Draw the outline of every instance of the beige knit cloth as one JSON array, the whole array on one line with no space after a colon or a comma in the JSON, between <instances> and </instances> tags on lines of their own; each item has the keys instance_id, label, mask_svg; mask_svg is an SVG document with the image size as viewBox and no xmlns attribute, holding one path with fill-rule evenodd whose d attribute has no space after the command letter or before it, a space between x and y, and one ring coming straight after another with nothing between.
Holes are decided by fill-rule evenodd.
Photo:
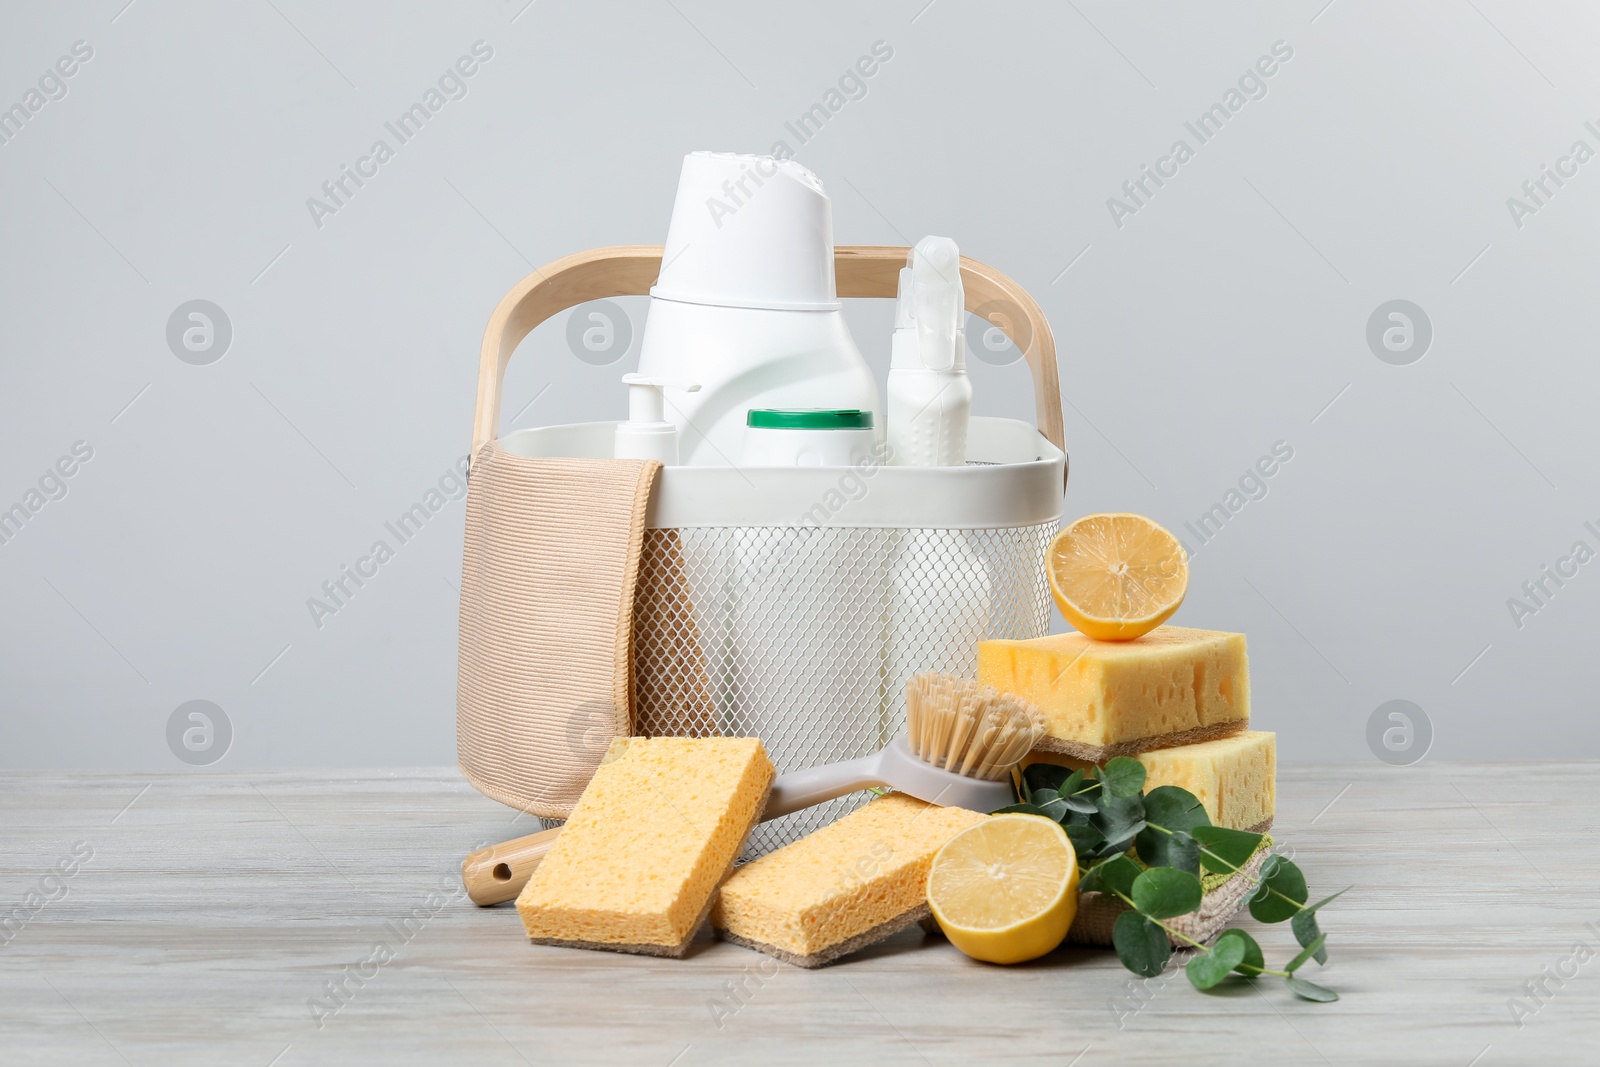
<instances>
[{"instance_id":1,"label":"beige knit cloth","mask_svg":"<svg viewBox=\"0 0 1600 1067\"><path fill-rule=\"evenodd\" d=\"M474 456L469 484L459 626L457 717L458 757L463 775L486 796L544 818L566 818L614 738L632 734L630 633L647 501L661 464L653 461L521 457L490 441Z\"/></svg>"}]
</instances>

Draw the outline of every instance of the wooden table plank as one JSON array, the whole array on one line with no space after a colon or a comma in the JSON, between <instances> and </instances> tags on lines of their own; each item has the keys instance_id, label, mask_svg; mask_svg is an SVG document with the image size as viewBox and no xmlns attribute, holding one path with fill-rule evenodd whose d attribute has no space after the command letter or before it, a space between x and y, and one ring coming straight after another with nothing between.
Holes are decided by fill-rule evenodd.
<instances>
[{"instance_id":1,"label":"wooden table plank","mask_svg":"<svg viewBox=\"0 0 1600 1067\"><path fill-rule=\"evenodd\" d=\"M1277 835L1306 871L1315 895L1356 886L1323 916L1333 957L1318 979L1342 992L1337 1005L1301 1003L1273 983L1203 997L1177 973L1142 984L1108 953L1069 948L1035 964L1003 969L970 962L944 943L911 930L836 967L810 973L707 939L683 962L531 946L510 907L476 909L459 893L458 860L471 846L532 830L532 823L472 791L452 768L353 774L0 775L0 1063L11 1064L420 1063L661 1065L834 1062L891 1065L1209 1062L1494 1064L1589 1061L1600 1024L1600 961L1572 959L1579 943L1600 958L1600 850L1589 814L1600 808L1600 764L1572 763L1512 766L1299 764L1281 768ZM1277 960L1294 951L1288 929L1245 921ZM75 850L93 856L68 878L49 874ZM1509 1004L1515 996L1536 1010L1516 1025ZM28 893L52 898L33 911Z\"/></svg>"}]
</instances>

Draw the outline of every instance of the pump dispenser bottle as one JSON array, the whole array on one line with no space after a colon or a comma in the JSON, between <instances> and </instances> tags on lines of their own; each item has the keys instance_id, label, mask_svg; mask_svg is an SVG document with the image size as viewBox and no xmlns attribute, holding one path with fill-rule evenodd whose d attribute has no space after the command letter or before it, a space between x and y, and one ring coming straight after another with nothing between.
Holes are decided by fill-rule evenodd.
<instances>
[{"instance_id":1,"label":"pump dispenser bottle","mask_svg":"<svg viewBox=\"0 0 1600 1067\"><path fill-rule=\"evenodd\" d=\"M628 388L629 418L617 425L614 436L614 459L653 459L671 467L679 464L678 431L676 424L666 419L663 389L669 387L692 393L701 389L698 384L678 382L670 379L631 373L623 376L622 381Z\"/></svg>"}]
</instances>

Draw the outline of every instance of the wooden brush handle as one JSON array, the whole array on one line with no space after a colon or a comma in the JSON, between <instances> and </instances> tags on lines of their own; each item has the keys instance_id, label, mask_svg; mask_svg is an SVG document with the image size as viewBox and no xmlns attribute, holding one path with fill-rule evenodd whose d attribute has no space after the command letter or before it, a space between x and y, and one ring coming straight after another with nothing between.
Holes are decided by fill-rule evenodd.
<instances>
[{"instance_id":1,"label":"wooden brush handle","mask_svg":"<svg viewBox=\"0 0 1600 1067\"><path fill-rule=\"evenodd\" d=\"M472 852L462 861L462 881L470 899L479 906L488 906L514 900L528 881L532 873L559 838L560 828L556 827Z\"/></svg>"}]
</instances>

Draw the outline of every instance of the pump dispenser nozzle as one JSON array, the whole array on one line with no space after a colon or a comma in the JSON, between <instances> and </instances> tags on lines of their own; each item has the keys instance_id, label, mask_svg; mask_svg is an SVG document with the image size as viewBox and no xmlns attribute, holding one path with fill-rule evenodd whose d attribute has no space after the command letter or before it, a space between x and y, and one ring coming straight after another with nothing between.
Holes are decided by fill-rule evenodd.
<instances>
[{"instance_id":1,"label":"pump dispenser nozzle","mask_svg":"<svg viewBox=\"0 0 1600 1067\"><path fill-rule=\"evenodd\" d=\"M688 392L700 391L699 383L686 383L666 378L631 373L623 376L622 381L628 388L629 419L617 425L614 437L614 458L653 459L670 466L679 463L677 427L665 418L664 388L673 388Z\"/></svg>"}]
</instances>

